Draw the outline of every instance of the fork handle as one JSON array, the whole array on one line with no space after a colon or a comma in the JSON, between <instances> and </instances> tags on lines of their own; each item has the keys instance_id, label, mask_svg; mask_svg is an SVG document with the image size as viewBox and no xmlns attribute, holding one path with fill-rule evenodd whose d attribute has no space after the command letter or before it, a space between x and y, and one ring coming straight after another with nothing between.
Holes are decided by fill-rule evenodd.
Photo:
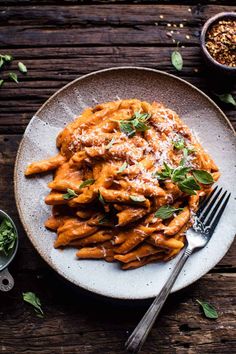
<instances>
[{"instance_id":1,"label":"fork handle","mask_svg":"<svg viewBox=\"0 0 236 354\"><path fill-rule=\"evenodd\" d=\"M167 297L171 290L175 281L183 267L186 261L191 254L193 250L187 247L182 255L178 261L173 271L166 282L161 291L155 299L141 320L132 333L128 339L125 344L125 349L132 353L137 353L139 352L147 337L157 317L165 302Z\"/></svg>"}]
</instances>

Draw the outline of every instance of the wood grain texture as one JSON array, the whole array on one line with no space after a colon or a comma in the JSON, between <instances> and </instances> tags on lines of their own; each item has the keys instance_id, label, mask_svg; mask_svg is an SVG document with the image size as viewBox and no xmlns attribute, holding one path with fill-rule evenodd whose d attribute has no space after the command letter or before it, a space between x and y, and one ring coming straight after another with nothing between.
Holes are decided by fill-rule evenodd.
<instances>
[{"instance_id":1,"label":"wood grain texture","mask_svg":"<svg viewBox=\"0 0 236 354\"><path fill-rule=\"evenodd\" d=\"M1 208L11 214L19 228L20 242L19 251L10 269L16 280L15 288L9 293L0 293L0 353L87 354L123 354L124 342L147 308L148 303L115 303L107 299L97 298L72 287L61 279L46 265L33 248L20 223L15 205L13 186L13 172L15 157L23 132L30 119L45 100L61 87L81 75L97 70L114 66L133 65L159 69L176 75L192 83L212 97L220 106L236 128L236 118L235 109L218 101L212 93L220 86L221 90L231 90L235 94L235 85L222 87L222 83L217 77L209 76L209 71L202 62L199 46L199 35L202 25L207 18L218 12L236 10L233 0L184 1L178 0L109 0L1 0L0 5L0 53L10 53L16 58L8 69L15 72L18 61L23 61L29 67L27 76L19 74L20 85L7 81L0 90L0 182ZM232 353L236 352L235 292L236 288L236 242L219 264L200 280L183 290L170 296L148 339L140 354L179 354ZM22 301L22 292L33 291L39 295L46 315L43 320L36 317L32 308ZM206 319L202 314L196 302L196 298L208 300L219 310L219 319L215 321ZM181 42L180 48L184 61L183 70L178 74L170 63L170 55L175 46L173 39ZM7 70L0 74L6 79ZM183 28L178 27L180 23L184 24ZM168 27L168 23L176 26ZM170 36L169 31L175 32Z\"/></svg>"},{"instance_id":2,"label":"wood grain texture","mask_svg":"<svg viewBox=\"0 0 236 354\"><path fill-rule=\"evenodd\" d=\"M67 83L84 74L94 71L115 66L130 65L148 67L169 72L182 78L197 86L215 100L225 112L236 128L236 123L235 110L229 105L221 103L213 94L217 86L212 84L212 80L207 80L208 69L203 65L199 47L186 47L180 49L184 60L184 67L180 74L175 70L171 64L170 58L173 47L121 47L123 46L99 47L85 47L53 48L40 48L22 49L5 50L1 52L6 53L10 52L18 60L22 61L27 65L28 71L28 76L19 75L20 85L10 82L6 82L1 90L0 101L0 132L5 133L13 132L22 133L31 118L43 102L55 92ZM11 70L16 69L17 61L14 61L11 66ZM9 98L11 101L11 108L9 111ZM3 72L3 77L6 77L7 72ZM223 84L219 81L221 90Z\"/></svg>"}]
</instances>

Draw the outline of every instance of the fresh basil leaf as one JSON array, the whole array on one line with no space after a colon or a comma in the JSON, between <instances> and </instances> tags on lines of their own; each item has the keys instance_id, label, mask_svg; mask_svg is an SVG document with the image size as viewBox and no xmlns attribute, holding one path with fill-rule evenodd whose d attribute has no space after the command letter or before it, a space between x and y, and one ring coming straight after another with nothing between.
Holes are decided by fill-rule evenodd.
<instances>
[{"instance_id":1,"label":"fresh basil leaf","mask_svg":"<svg viewBox=\"0 0 236 354\"><path fill-rule=\"evenodd\" d=\"M175 213L178 211L180 211L184 209L182 208L175 208L169 205L165 205L161 207L156 211L155 216L155 217L160 218L164 220L169 218Z\"/></svg>"},{"instance_id":2,"label":"fresh basil leaf","mask_svg":"<svg viewBox=\"0 0 236 354\"><path fill-rule=\"evenodd\" d=\"M131 194L130 198L132 201L137 202L144 202L146 199L144 196L132 195Z\"/></svg>"},{"instance_id":3,"label":"fresh basil leaf","mask_svg":"<svg viewBox=\"0 0 236 354\"><path fill-rule=\"evenodd\" d=\"M175 169L174 170L172 174L172 181L174 182L178 182L184 180L186 178L186 174L190 171L190 168L186 167L184 167L180 166Z\"/></svg>"},{"instance_id":4,"label":"fresh basil leaf","mask_svg":"<svg viewBox=\"0 0 236 354\"><path fill-rule=\"evenodd\" d=\"M17 74L13 72L10 72L8 75L9 78L16 83L19 83Z\"/></svg>"},{"instance_id":5,"label":"fresh basil leaf","mask_svg":"<svg viewBox=\"0 0 236 354\"><path fill-rule=\"evenodd\" d=\"M186 162L188 154L194 152L192 151L196 151L194 149L186 147L185 147L182 149L183 153L183 157L180 162L180 166L184 166Z\"/></svg>"},{"instance_id":6,"label":"fresh basil leaf","mask_svg":"<svg viewBox=\"0 0 236 354\"><path fill-rule=\"evenodd\" d=\"M0 81L0 87L4 84L4 80L2 78Z\"/></svg>"},{"instance_id":7,"label":"fresh basil leaf","mask_svg":"<svg viewBox=\"0 0 236 354\"><path fill-rule=\"evenodd\" d=\"M176 141L174 141L172 142L174 146L176 149L181 150L185 147L185 143L183 138L180 139Z\"/></svg>"},{"instance_id":8,"label":"fresh basil leaf","mask_svg":"<svg viewBox=\"0 0 236 354\"><path fill-rule=\"evenodd\" d=\"M236 106L236 102L232 95L233 94L228 93L222 94L217 94L215 93L216 96L223 102L229 104L233 104L231 105Z\"/></svg>"},{"instance_id":9,"label":"fresh basil leaf","mask_svg":"<svg viewBox=\"0 0 236 354\"><path fill-rule=\"evenodd\" d=\"M42 309L40 300L36 295L35 293L31 292L27 292L22 294L23 296L23 300L28 303L32 305L33 306L36 313L39 317L43 317L44 315L44 313Z\"/></svg>"},{"instance_id":10,"label":"fresh basil leaf","mask_svg":"<svg viewBox=\"0 0 236 354\"><path fill-rule=\"evenodd\" d=\"M113 137L110 142L109 142L105 148L108 150L111 148L115 141L115 138Z\"/></svg>"},{"instance_id":11,"label":"fresh basil leaf","mask_svg":"<svg viewBox=\"0 0 236 354\"><path fill-rule=\"evenodd\" d=\"M214 183L214 180L211 174L208 172L204 170L192 170L192 173L196 180L201 183L204 184L210 184Z\"/></svg>"},{"instance_id":12,"label":"fresh basil leaf","mask_svg":"<svg viewBox=\"0 0 236 354\"><path fill-rule=\"evenodd\" d=\"M132 122L128 121L120 121L119 124L121 132L122 132L128 136L129 137L133 137L131 136L135 135L135 130L133 126Z\"/></svg>"},{"instance_id":13,"label":"fresh basil leaf","mask_svg":"<svg viewBox=\"0 0 236 354\"><path fill-rule=\"evenodd\" d=\"M178 183L178 188L179 186L180 190L190 195L194 195L196 194L195 190L199 190L202 188L199 185L191 175L190 177L188 177L184 180Z\"/></svg>"},{"instance_id":14,"label":"fresh basil leaf","mask_svg":"<svg viewBox=\"0 0 236 354\"><path fill-rule=\"evenodd\" d=\"M144 122L138 121L136 119L132 121L134 128L135 126L136 131L145 131L151 128L146 124Z\"/></svg>"},{"instance_id":15,"label":"fresh basil leaf","mask_svg":"<svg viewBox=\"0 0 236 354\"><path fill-rule=\"evenodd\" d=\"M23 73L27 73L27 67L25 66L26 65L21 62L18 62L18 67L19 71Z\"/></svg>"},{"instance_id":16,"label":"fresh basil leaf","mask_svg":"<svg viewBox=\"0 0 236 354\"><path fill-rule=\"evenodd\" d=\"M0 56L0 68L4 65L4 61L2 56Z\"/></svg>"},{"instance_id":17,"label":"fresh basil leaf","mask_svg":"<svg viewBox=\"0 0 236 354\"><path fill-rule=\"evenodd\" d=\"M100 191L98 191L98 198L100 202L104 205L106 204L104 199Z\"/></svg>"},{"instance_id":18,"label":"fresh basil leaf","mask_svg":"<svg viewBox=\"0 0 236 354\"><path fill-rule=\"evenodd\" d=\"M5 55L4 55L1 57L5 60L3 61L9 62L13 60L13 56L7 54Z\"/></svg>"},{"instance_id":19,"label":"fresh basil leaf","mask_svg":"<svg viewBox=\"0 0 236 354\"><path fill-rule=\"evenodd\" d=\"M171 178L171 177L173 170L174 169L170 168L165 162L163 164L164 168L160 171L162 172L157 172L156 175L157 179L161 180L165 180L166 179Z\"/></svg>"},{"instance_id":20,"label":"fresh basil leaf","mask_svg":"<svg viewBox=\"0 0 236 354\"><path fill-rule=\"evenodd\" d=\"M126 161L125 161L119 169L117 173L121 173L122 172L126 169L128 165Z\"/></svg>"},{"instance_id":21,"label":"fresh basil leaf","mask_svg":"<svg viewBox=\"0 0 236 354\"><path fill-rule=\"evenodd\" d=\"M108 217L108 215L104 215L104 216L100 218L98 224L101 225L110 223L111 221Z\"/></svg>"},{"instance_id":22,"label":"fresh basil leaf","mask_svg":"<svg viewBox=\"0 0 236 354\"><path fill-rule=\"evenodd\" d=\"M175 52L174 50L171 55L171 59L172 65L177 69L175 70L181 71L183 67L183 60L182 56L180 52L175 50Z\"/></svg>"},{"instance_id":23,"label":"fresh basil leaf","mask_svg":"<svg viewBox=\"0 0 236 354\"><path fill-rule=\"evenodd\" d=\"M12 224L8 219L4 218L1 223L0 226L0 253L2 252L7 256L9 255L11 251L14 247L16 243L17 237L15 230Z\"/></svg>"},{"instance_id":24,"label":"fresh basil leaf","mask_svg":"<svg viewBox=\"0 0 236 354\"><path fill-rule=\"evenodd\" d=\"M206 317L212 319L216 319L218 318L218 314L215 308L214 307L214 306L207 302L196 299L196 302L201 306Z\"/></svg>"},{"instance_id":25,"label":"fresh basil leaf","mask_svg":"<svg viewBox=\"0 0 236 354\"><path fill-rule=\"evenodd\" d=\"M68 200L76 197L79 195L73 190L68 188L67 191L67 193L62 195L63 199Z\"/></svg>"},{"instance_id":26,"label":"fresh basil leaf","mask_svg":"<svg viewBox=\"0 0 236 354\"><path fill-rule=\"evenodd\" d=\"M84 181L80 184L79 189L81 189L89 185L91 185L96 181L93 179L88 179Z\"/></svg>"}]
</instances>

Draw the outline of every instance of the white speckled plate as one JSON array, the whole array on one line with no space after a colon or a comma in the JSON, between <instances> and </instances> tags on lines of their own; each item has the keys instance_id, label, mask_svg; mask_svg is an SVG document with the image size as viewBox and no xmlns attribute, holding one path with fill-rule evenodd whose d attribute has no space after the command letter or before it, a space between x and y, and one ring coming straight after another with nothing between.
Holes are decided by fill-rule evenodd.
<instances>
[{"instance_id":1,"label":"white speckled plate","mask_svg":"<svg viewBox=\"0 0 236 354\"><path fill-rule=\"evenodd\" d=\"M122 271L116 263L107 263L102 261L84 260L78 261L75 257L75 250L71 249L61 251L53 249L53 243L55 235L45 229L43 225L45 220L50 214L50 208L44 204L44 197L48 194L47 184L52 175L24 178L24 170L30 162L51 156L56 153L55 139L59 131L69 122L79 115L84 108L102 102L110 101L122 98L136 98L148 101L160 101L177 112L184 121L195 131L203 145L210 153L220 168L222 175L219 183L228 190L232 192L232 197L214 234L207 246L190 257L175 284L172 291L176 291L196 281L218 263L228 250L234 238L236 227L235 209L236 205L236 141L231 125L221 110L203 93L188 83L174 76L158 71L144 68L122 67L95 72L77 79L60 90L45 103L31 120L26 130L18 152L15 168L15 192L18 210L23 224L28 236L36 249L49 265L65 278L75 284L92 292L114 298L125 299L144 299L154 297L159 292L175 264L176 259L164 264L160 263L150 264L136 270Z\"/></svg>"}]
</instances>

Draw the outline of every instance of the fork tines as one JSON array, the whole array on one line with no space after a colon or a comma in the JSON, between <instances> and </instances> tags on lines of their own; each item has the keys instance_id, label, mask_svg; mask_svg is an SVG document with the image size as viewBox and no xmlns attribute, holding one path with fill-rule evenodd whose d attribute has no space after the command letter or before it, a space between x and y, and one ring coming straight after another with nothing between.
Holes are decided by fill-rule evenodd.
<instances>
[{"instance_id":1,"label":"fork tines","mask_svg":"<svg viewBox=\"0 0 236 354\"><path fill-rule=\"evenodd\" d=\"M222 215L231 195L231 193L226 192L228 191L223 191L223 187L218 190L218 186L216 186L207 198L202 202L196 215L198 219L203 225L209 229L211 235L213 233Z\"/></svg>"}]
</instances>

